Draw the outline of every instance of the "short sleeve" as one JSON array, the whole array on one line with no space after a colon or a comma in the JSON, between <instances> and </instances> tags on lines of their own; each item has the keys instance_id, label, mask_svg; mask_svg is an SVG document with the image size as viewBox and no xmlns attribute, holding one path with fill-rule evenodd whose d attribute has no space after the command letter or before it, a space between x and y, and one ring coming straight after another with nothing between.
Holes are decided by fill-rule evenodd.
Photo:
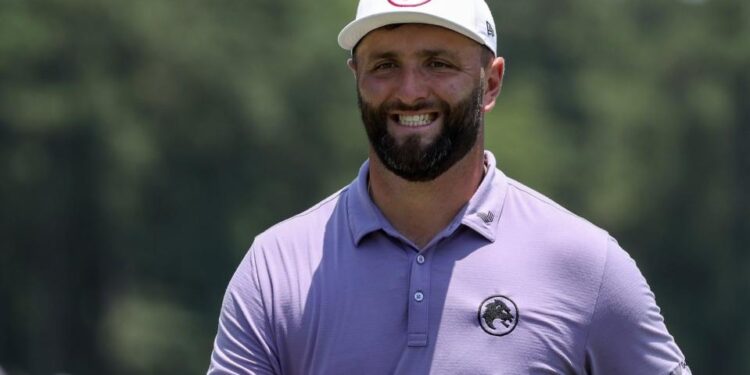
<instances>
[{"instance_id":1,"label":"short sleeve","mask_svg":"<svg viewBox=\"0 0 750 375\"><path fill-rule=\"evenodd\" d=\"M211 359L208 375L231 374L280 374L278 358L273 343L273 336L263 302L262 294L257 277L254 249L252 247L241 263L231 280L225 294L219 319L218 330Z\"/></svg>"},{"instance_id":2,"label":"short sleeve","mask_svg":"<svg viewBox=\"0 0 750 375\"><path fill-rule=\"evenodd\" d=\"M685 358L667 329L654 295L632 258L621 248L614 239L610 238L608 243L607 254L599 293L592 317L592 321L586 347L586 368L588 373L594 375L604 374L611 375L649 374L660 375L689 375L690 371L685 362Z\"/></svg>"}]
</instances>

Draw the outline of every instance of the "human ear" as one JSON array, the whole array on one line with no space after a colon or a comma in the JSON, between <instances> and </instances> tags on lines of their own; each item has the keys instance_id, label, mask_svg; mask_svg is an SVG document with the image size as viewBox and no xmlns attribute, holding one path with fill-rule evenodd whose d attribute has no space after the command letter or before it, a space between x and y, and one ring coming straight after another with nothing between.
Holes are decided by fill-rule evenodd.
<instances>
[{"instance_id":1,"label":"human ear","mask_svg":"<svg viewBox=\"0 0 750 375\"><path fill-rule=\"evenodd\" d=\"M501 91L503 77L505 69L505 62L503 57L497 57L492 62L485 74L485 89L483 97L483 108L484 112L489 112L495 107L496 99L499 95Z\"/></svg>"},{"instance_id":2,"label":"human ear","mask_svg":"<svg viewBox=\"0 0 750 375\"><path fill-rule=\"evenodd\" d=\"M348 59L347 60L347 65L354 75L356 80L357 75L356 64L356 62L353 57Z\"/></svg>"}]
</instances>

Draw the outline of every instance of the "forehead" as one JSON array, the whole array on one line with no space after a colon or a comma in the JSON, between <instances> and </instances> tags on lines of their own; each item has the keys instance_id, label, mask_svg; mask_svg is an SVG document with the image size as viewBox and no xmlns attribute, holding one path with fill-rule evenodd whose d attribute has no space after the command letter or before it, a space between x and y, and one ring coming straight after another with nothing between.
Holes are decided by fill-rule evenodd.
<instances>
[{"instance_id":1,"label":"forehead","mask_svg":"<svg viewBox=\"0 0 750 375\"><path fill-rule=\"evenodd\" d=\"M390 54L403 55L415 54L425 50L440 50L450 54L459 55L468 55L481 50L480 44L462 34L453 31L439 26L424 24L399 24L385 26L374 30L361 39L355 50L357 56L366 58L373 55L379 55L385 52Z\"/></svg>"}]
</instances>

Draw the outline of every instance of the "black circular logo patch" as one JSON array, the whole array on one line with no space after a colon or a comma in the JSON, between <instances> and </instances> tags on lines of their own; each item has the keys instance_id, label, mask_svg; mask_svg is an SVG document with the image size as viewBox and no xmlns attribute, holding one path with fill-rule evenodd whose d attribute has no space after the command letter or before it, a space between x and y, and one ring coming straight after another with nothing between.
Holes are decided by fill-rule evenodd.
<instances>
[{"instance_id":1,"label":"black circular logo patch","mask_svg":"<svg viewBox=\"0 0 750 375\"><path fill-rule=\"evenodd\" d=\"M519 320L519 314L517 306L512 300L504 296L496 295L486 299L480 306L478 315L479 323L483 330L489 334L497 336L503 336L508 334L514 330Z\"/></svg>"}]
</instances>

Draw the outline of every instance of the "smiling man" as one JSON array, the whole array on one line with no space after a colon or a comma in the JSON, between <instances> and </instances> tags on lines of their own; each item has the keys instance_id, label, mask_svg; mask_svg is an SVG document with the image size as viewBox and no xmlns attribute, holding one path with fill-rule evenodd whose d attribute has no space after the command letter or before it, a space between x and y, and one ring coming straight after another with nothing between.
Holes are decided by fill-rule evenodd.
<instances>
[{"instance_id":1,"label":"smiling man","mask_svg":"<svg viewBox=\"0 0 750 375\"><path fill-rule=\"evenodd\" d=\"M339 44L352 53L348 64L355 77L363 124L370 142L369 157L353 182L318 205L259 234L228 285L208 374L665 374L690 374L683 355L667 330L650 288L629 255L605 232L499 171L492 152L484 150L484 114L492 109L501 89L505 61L497 55L495 24L484 0L361 0L356 17L339 35Z\"/></svg>"}]
</instances>

